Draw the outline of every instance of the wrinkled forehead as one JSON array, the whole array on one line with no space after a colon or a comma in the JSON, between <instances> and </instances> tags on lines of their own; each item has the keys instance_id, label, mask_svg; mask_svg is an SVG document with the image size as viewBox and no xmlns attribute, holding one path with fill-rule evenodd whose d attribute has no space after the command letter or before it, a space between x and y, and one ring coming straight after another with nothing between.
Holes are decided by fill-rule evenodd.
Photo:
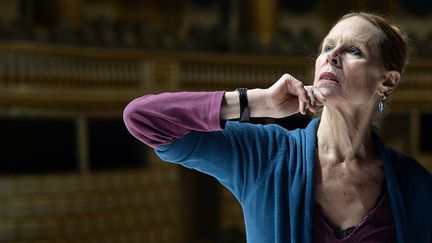
<instances>
[{"instance_id":1,"label":"wrinkled forehead","mask_svg":"<svg viewBox=\"0 0 432 243\"><path fill-rule=\"evenodd\" d=\"M359 16L354 16L340 21L333 27L325 38L323 42L330 41L353 41L360 42L369 46L374 44L379 34L378 28L371 23L367 20Z\"/></svg>"}]
</instances>

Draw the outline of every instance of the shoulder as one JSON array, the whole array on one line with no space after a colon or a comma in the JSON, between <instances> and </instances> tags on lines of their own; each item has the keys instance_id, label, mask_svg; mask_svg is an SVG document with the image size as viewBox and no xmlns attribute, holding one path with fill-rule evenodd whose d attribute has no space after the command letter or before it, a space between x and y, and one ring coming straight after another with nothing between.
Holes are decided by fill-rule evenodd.
<instances>
[{"instance_id":1,"label":"shoulder","mask_svg":"<svg viewBox=\"0 0 432 243\"><path fill-rule=\"evenodd\" d=\"M429 237L431 224L432 224L432 211L430 206L432 203L432 176L430 172L415 159L412 157L392 149L389 149L397 178L397 185L399 188L403 201L407 223L406 224L408 228L410 237L412 242L426 242L419 239L428 239L425 237Z\"/></svg>"},{"instance_id":2,"label":"shoulder","mask_svg":"<svg viewBox=\"0 0 432 243\"><path fill-rule=\"evenodd\" d=\"M262 124L242 123L235 121L227 121L224 128L224 133L234 136L245 136L250 138L253 136L259 139L266 138L272 140L288 139L292 141L292 142L300 140L304 135L304 130L306 129L301 128L293 129L295 130L290 130L277 124Z\"/></svg>"},{"instance_id":3,"label":"shoulder","mask_svg":"<svg viewBox=\"0 0 432 243\"><path fill-rule=\"evenodd\" d=\"M389 150L393 164L394 164L396 173L399 180L404 180L402 181L407 182L416 183L410 186L420 186L420 188L427 187L423 189L430 191L428 192L432 191L432 174L418 161L414 158L408 155L390 148Z\"/></svg>"},{"instance_id":4,"label":"shoulder","mask_svg":"<svg viewBox=\"0 0 432 243\"><path fill-rule=\"evenodd\" d=\"M278 135L286 136L290 136L290 131L283 127L276 124L268 124L264 125L262 124L242 123L235 121L227 121L224 128L224 131L230 133L245 134L243 135L252 134L260 135L262 136L271 134Z\"/></svg>"},{"instance_id":5,"label":"shoulder","mask_svg":"<svg viewBox=\"0 0 432 243\"><path fill-rule=\"evenodd\" d=\"M289 151L298 151L309 150L315 147L316 141L316 131L319 121L318 119L314 119L308 124L306 128L298 128L293 130L289 130L277 124L272 124L264 125L244 123L234 122L228 121L223 132L225 136L232 140L242 143L246 143L250 146L256 146L262 149L266 148L276 152L285 150L282 148L289 148Z\"/></svg>"}]
</instances>

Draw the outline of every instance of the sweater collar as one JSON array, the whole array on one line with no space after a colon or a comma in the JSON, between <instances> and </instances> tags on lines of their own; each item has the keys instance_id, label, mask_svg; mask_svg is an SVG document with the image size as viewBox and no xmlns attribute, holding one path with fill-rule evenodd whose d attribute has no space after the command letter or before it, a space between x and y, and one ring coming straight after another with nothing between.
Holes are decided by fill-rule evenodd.
<instances>
[{"instance_id":1,"label":"sweater collar","mask_svg":"<svg viewBox=\"0 0 432 243\"><path fill-rule=\"evenodd\" d=\"M383 163L384 173L390 201L390 205L392 210L393 218L396 229L397 243L406 242L407 236L406 234L407 230L405 222L406 222L406 215L403 202L401 193L396 174L396 169L391 157L391 151L384 144L381 138L378 133L374 131L372 134L372 136L376 151L377 151L379 156Z\"/></svg>"},{"instance_id":2,"label":"sweater collar","mask_svg":"<svg viewBox=\"0 0 432 243\"><path fill-rule=\"evenodd\" d=\"M403 243L406 242L406 234L407 230L405 222L406 216L404 206L395 171L395 167L391 158L391 152L384 144L380 136L377 132L373 131L372 136L375 148L379 156L383 163L383 166L387 189L394 222L396 229L396 235L399 243ZM317 143L316 133L320 122L320 118L313 118L305 129L305 133L307 142L306 159L309 165L308 175L314 178L315 150ZM314 202L313 193L314 189L311 189L312 194L308 201ZM314 179L312 179L312 186L314 183Z\"/></svg>"}]
</instances>

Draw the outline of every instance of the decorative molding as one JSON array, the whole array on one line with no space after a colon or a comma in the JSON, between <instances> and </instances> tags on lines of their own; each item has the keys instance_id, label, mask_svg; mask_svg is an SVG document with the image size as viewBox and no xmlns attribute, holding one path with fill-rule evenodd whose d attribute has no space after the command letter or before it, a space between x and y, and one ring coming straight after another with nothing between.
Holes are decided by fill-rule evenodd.
<instances>
[{"instance_id":1,"label":"decorative molding","mask_svg":"<svg viewBox=\"0 0 432 243\"><path fill-rule=\"evenodd\" d=\"M308 84L313 82L313 60L278 56L225 54L209 53L162 51L140 51L128 49L98 48L25 42L0 43L0 93L2 97L0 105L5 106L66 107L103 107L107 109L117 109L123 106L128 100L147 93L182 90L226 90L241 86L267 88L284 73L289 73ZM407 69L400 87L393 99L394 105L419 107L432 104L432 59L425 58L413 60Z\"/></svg>"}]
</instances>

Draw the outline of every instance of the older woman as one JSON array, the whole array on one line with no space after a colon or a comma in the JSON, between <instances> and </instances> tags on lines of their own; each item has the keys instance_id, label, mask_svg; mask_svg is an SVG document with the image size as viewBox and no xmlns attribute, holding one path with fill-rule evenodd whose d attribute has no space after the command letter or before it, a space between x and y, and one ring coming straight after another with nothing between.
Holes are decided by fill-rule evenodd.
<instances>
[{"instance_id":1,"label":"older woman","mask_svg":"<svg viewBox=\"0 0 432 243\"><path fill-rule=\"evenodd\" d=\"M143 142L153 147L161 159L203 172L215 177L236 196L243 209L248 242L403 242L432 243L432 175L414 159L385 146L373 128L376 119L383 111L386 99L398 85L407 59L407 42L399 29L380 16L361 12L349 14L342 17L323 40L320 54L316 61L314 86L305 86L287 73L268 89L241 89L231 92L198 92L168 93L144 96L133 101L125 108L124 119L130 132ZM307 110L314 112L323 105L322 116L311 121L307 128L290 131L276 125L253 125L245 122L251 117L285 117L298 113L305 114ZM241 122L225 121L240 118Z\"/></svg>"}]
</instances>

